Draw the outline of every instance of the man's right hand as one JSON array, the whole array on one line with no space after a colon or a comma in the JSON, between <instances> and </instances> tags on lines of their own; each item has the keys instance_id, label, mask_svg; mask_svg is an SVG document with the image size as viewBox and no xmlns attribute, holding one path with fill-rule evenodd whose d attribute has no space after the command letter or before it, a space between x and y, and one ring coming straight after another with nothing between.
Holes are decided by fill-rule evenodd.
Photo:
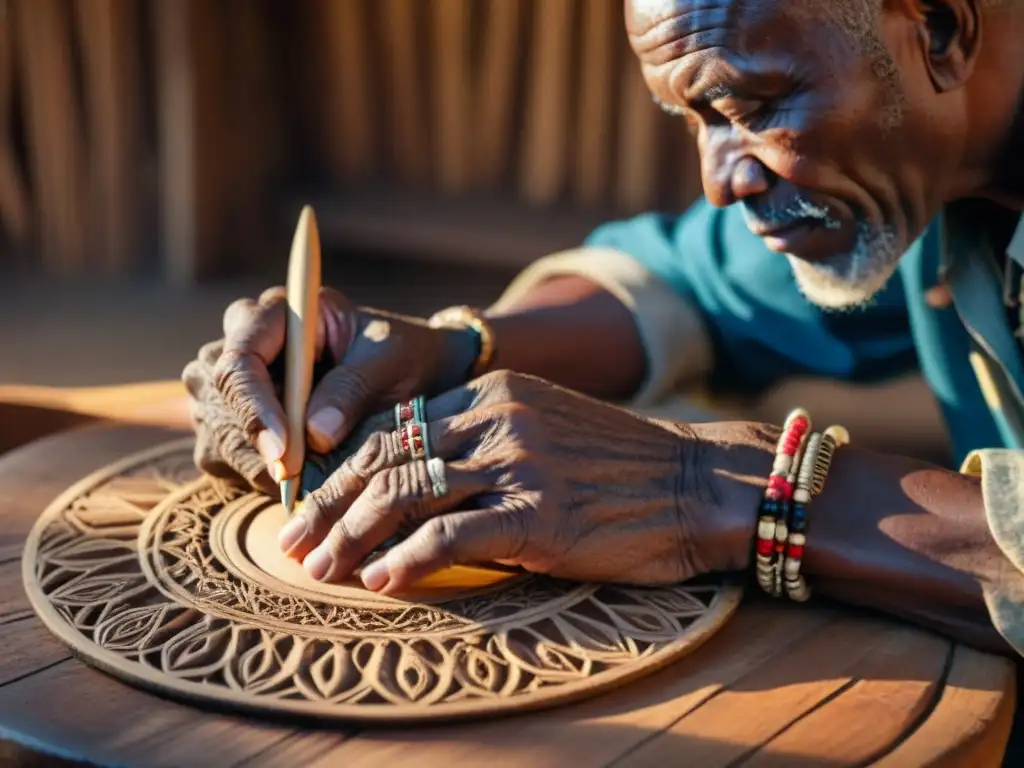
<instances>
[{"instance_id":1,"label":"man's right hand","mask_svg":"<svg viewBox=\"0 0 1024 768\"><path fill-rule=\"evenodd\" d=\"M284 467L280 461L289 438L281 402L282 382L279 360L284 349L286 321L285 288L277 287L265 291L258 300L244 299L234 302L223 315L224 338L202 346L196 358L185 367L182 377L191 398L191 417L197 436L195 460L199 470L272 493L283 475L298 472L298 467ZM327 453L339 445L365 416L416 396L440 392L465 382L477 352L472 331L430 328L425 321L354 305L336 290L321 290L317 337L317 359L338 362L315 384L308 406L306 435L301 436L315 453Z\"/></svg>"}]
</instances>

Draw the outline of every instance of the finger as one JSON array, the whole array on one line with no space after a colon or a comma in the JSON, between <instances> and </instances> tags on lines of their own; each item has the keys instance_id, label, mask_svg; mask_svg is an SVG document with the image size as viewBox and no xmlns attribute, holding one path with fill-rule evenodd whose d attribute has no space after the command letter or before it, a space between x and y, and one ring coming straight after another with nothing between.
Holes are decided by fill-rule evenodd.
<instances>
[{"instance_id":1,"label":"finger","mask_svg":"<svg viewBox=\"0 0 1024 768\"><path fill-rule=\"evenodd\" d=\"M348 435L374 400L378 388L375 381L368 377L364 366L340 365L333 369L319 382L311 395L308 406L307 439L310 446L316 451L324 453L331 451Z\"/></svg>"},{"instance_id":2,"label":"finger","mask_svg":"<svg viewBox=\"0 0 1024 768\"><path fill-rule=\"evenodd\" d=\"M441 497L435 496L425 461L417 461L389 469L376 475L343 516L334 524L325 538L302 562L308 573L315 580L336 581L346 578L372 552L402 530L453 509L468 499L489 489L489 477L463 463L450 463L445 471L447 490Z\"/></svg>"},{"instance_id":3,"label":"finger","mask_svg":"<svg viewBox=\"0 0 1024 768\"><path fill-rule=\"evenodd\" d=\"M475 381L468 384L457 387L428 400L425 406L428 416L432 419L449 417L469 411L476 405L479 395L479 388Z\"/></svg>"},{"instance_id":4,"label":"finger","mask_svg":"<svg viewBox=\"0 0 1024 768\"><path fill-rule=\"evenodd\" d=\"M232 304L224 315L225 335L224 349L215 367L215 379L217 388L247 438L254 443L268 465L280 472L279 461L284 452L287 437L283 410L277 397L268 367L284 348L286 319L284 298L278 297L261 303L244 300Z\"/></svg>"},{"instance_id":5,"label":"finger","mask_svg":"<svg viewBox=\"0 0 1024 768\"><path fill-rule=\"evenodd\" d=\"M385 594L396 594L409 589L418 581L443 568L459 563L477 563L513 558L525 545L524 529L516 513L495 508L449 513L431 518L406 539L389 550L379 559L362 569L360 577L367 589Z\"/></svg>"},{"instance_id":6,"label":"finger","mask_svg":"<svg viewBox=\"0 0 1024 768\"><path fill-rule=\"evenodd\" d=\"M238 429L232 429L229 425L210 423L209 414L200 403L193 402L190 407L193 426L197 436L193 456L195 465L204 473L239 486L255 488L268 493L274 493L277 487L270 477L264 462Z\"/></svg>"},{"instance_id":7,"label":"finger","mask_svg":"<svg viewBox=\"0 0 1024 768\"><path fill-rule=\"evenodd\" d=\"M355 338L358 326L358 317L357 308L345 297L339 291L323 288L320 294L320 303L322 312L327 321L325 325L325 347L330 353L335 363L340 364L344 359Z\"/></svg>"},{"instance_id":8,"label":"finger","mask_svg":"<svg viewBox=\"0 0 1024 768\"><path fill-rule=\"evenodd\" d=\"M492 372L446 392L430 400L426 405L431 418L447 416L477 408L485 404L496 404L510 401L514 399L510 390L512 382L516 375L504 370Z\"/></svg>"},{"instance_id":9,"label":"finger","mask_svg":"<svg viewBox=\"0 0 1024 768\"><path fill-rule=\"evenodd\" d=\"M411 457L403 451L400 436L395 432L378 432L369 436L362 446L335 471L322 486L309 494L279 533L278 544L288 556L301 560L315 547L323 541L332 527L350 508L377 475L395 467L411 463ZM427 439L432 447L432 454L443 459L464 455L485 428L478 420L460 417L447 420L440 420L427 425Z\"/></svg>"},{"instance_id":10,"label":"finger","mask_svg":"<svg viewBox=\"0 0 1024 768\"><path fill-rule=\"evenodd\" d=\"M263 291L258 298L257 303L262 306L269 306L286 299L287 295L287 286L277 285Z\"/></svg>"}]
</instances>

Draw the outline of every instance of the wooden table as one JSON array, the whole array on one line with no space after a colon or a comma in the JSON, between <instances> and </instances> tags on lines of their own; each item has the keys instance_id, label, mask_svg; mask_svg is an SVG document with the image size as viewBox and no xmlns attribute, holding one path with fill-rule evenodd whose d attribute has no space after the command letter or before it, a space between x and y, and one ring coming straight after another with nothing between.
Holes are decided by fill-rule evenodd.
<instances>
[{"instance_id":1,"label":"wooden table","mask_svg":"<svg viewBox=\"0 0 1024 768\"><path fill-rule=\"evenodd\" d=\"M697 652L647 679L581 704L501 720L415 729L310 729L200 710L137 690L78 661L44 627L29 606L21 584L20 555L34 518L61 492L87 474L133 452L183 435L173 430L106 423L56 433L0 457L0 737L7 740L0 755L48 754L118 765L327 765L505 766L828 765L998 765L1008 736L1014 707L1014 672L1010 663L898 623L828 607L785 606L749 597L729 624Z\"/></svg>"}]
</instances>

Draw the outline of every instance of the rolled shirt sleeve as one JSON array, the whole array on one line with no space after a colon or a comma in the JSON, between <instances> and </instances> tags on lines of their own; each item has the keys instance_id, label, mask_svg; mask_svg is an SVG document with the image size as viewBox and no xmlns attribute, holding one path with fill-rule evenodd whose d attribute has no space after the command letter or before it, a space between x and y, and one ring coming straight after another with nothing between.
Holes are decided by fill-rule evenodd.
<instances>
[{"instance_id":1,"label":"rolled shirt sleeve","mask_svg":"<svg viewBox=\"0 0 1024 768\"><path fill-rule=\"evenodd\" d=\"M553 277L571 275L583 276L599 285L618 299L632 314L646 355L647 370L644 382L630 403L630 407L641 408L658 403L674 392L680 382L694 379L709 371L712 363L711 348L706 328L700 315L691 304L640 262L624 252L611 248L595 246L585 246L543 258L518 275L491 309L501 312L513 306L534 287Z\"/></svg>"},{"instance_id":2,"label":"rolled shirt sleeve","mask_svg":"<svg viewBox=\"0 0 1024 768\"><path fill-rule=\"evenodd\" d=\"M1024 655L1024 452L1005 449L986 449L972 452L968 455L961 469L963 473L980 478L987 521L994 538L1005 557L1005 568L992 579L982 585L986 603L995 628L1018 653Z\"/></svg>"}]
</instances>

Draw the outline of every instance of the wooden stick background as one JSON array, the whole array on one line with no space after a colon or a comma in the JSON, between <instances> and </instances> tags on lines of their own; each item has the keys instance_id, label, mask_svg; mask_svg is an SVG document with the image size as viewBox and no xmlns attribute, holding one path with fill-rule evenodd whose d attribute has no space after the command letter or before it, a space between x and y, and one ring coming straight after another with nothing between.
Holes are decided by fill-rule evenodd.
<instances>
[{"instance_id":1,"label":"wooden stick background","mask_svg":"<svg viewBox=\"0 0 1024 768\"><path fill-rule=\"evenodd\" d=\"M165 278L188 284L215 272L247 270L253 251L276 236L286 244L292 216L311 188L321 196L324 237L348 237L336 217L358 224L371 214L374 223L364 241L413 249L429 241L430 253L445 253L444 238L471 243L484 261L491 241L513 253L520 238L525 261L540 255L521 222L529 214L554 233L579 213L594 219L625 216L650 208L681 209L699 194L699 172L691 139L679 121L656 110L625 40L621 0L300 0L286 4L263 0L0 0L0 253L31 249L34 267L50 275L129 274L154 262ZM360 200L359 213L345 213L350 199ZM467 234L476 226L491 240Z\"/></svg>"}]
</instances>

